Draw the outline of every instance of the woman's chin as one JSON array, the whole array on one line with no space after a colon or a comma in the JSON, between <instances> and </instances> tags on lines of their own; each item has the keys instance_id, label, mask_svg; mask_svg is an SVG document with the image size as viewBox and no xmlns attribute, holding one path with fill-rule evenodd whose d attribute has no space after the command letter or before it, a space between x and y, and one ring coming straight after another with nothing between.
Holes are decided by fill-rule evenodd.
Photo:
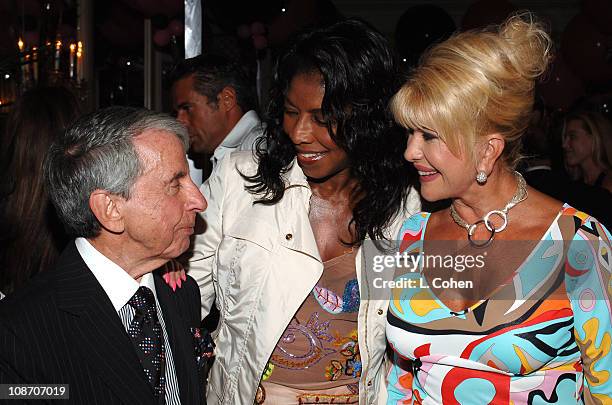
<instances>
[{"instance_id":1,"label":"woman's chin","mask_svg":"<svg viewBox=\"0 0 612 405\"><path fill-rule=\"evenodd\" d=\"M427 190L427 187L422 187L420 193L422 199L428 202L432 203L447 199L450 197L448 195L444 195L441 193L435 192L432 190Z\"/></svg>"}]
</instances>

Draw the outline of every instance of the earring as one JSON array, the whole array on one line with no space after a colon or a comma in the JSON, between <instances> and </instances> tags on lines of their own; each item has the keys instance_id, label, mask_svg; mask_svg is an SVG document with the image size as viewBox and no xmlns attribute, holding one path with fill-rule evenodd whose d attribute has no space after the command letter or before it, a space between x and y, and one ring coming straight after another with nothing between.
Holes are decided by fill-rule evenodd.
<instances>
[{"instance_id":1,"label":"earring","mask_svg":"<svg viewBox=\"0 0 612 405\"><path fill-rule=\"evenodd\" d=\"M477 174L476 176L476 180L479 184L483 185L482 184L486 183L488 177L486 173L484 171L480 170Z\"/></svg>"}]
</instances>

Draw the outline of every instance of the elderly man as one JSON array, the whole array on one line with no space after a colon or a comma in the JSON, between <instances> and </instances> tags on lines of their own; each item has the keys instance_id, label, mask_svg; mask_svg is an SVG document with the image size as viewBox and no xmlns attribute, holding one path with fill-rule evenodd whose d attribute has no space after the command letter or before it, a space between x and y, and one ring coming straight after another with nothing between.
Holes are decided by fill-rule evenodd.
<instances>
[{"instance_id":1,"label":"elderly man","mask_svg":"<svg viewBox=\"0 0 612 405\"><path fill-rule=\"evenodd\" d=\"M241 67L220 55L200 55L200 56L186 60L177 65L173 73L172 97L178 120L186 126L189 132L191 147L193 152L209 155L213 170L222 157L235 150L251 150L263 133L263 127L255 110L255 98L253 87Z\"/></svg>"},{"instance_id":2,"label":"elderly man","mask_svg":"<svg viewBox=\"0 0 612 405\"><path fill-rule=\"evenodd\" d=\"M36 277L30 285L8 297L0 305L0 384L69 384L69 404L196 404L204 402L203 381L199 366L206 355L201 349L199 290L194 281L188 277L182 288L175 293L153 271L188 248L196 214L206 209L206 201L189 177L185 153L189 141L183 126L170 117L141 109L117 107L97 112L78 121L69 128L63 138L50 148L45 169L50 195L64 225L76 238L63 253L55 268Z\"/></svg>"}]
</instances>

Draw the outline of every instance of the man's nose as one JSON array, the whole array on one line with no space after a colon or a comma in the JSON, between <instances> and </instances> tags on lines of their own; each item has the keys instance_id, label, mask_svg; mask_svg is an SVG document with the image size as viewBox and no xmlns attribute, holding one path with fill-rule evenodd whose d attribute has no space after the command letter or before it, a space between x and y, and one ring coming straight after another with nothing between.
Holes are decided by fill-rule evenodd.
<instances>
[{"instance_id":1,"label":"man's nose","mask_svg":"<svg viewBox=\"0 0 612 405\"><path fill-rule=\"evenodd\" d=\"M187 127L188 127L188 121L187 114L185 111L181 110L179 110L176 118L180 123Z\"/></svg>"},{"instance_id":2,"label":"man's nose","mask_svg":"<svg viewBox=\"0 0 612 405\"><path fill-rule=\"evenodd\" d=\"M202 212L206 209L208 205L207 201L203 195L193 181L190 181L191 185L188 191L187 202L187 206L188 210L194 210L197 212Z\"/></svg>"}]
</instances>

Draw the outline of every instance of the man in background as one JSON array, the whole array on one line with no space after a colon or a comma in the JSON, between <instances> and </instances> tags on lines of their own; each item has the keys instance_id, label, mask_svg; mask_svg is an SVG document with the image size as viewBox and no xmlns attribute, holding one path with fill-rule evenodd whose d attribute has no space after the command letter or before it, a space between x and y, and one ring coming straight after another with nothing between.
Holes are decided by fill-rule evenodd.
<instances>
[{"instance_id":1,"label":"man in background","mask_svg":"<svg viewBox=\"0 0 612 405\"><path fill-rule=\"evenodd\" d=\"M252 85L243 69L225 57L218 55L202 55L182 61L176 66L173 73L173 84L172 89L173 107L177 115L177 119L188 128L191 152L209 156L213 171L221 157L235 150L254 150L255 142L263 135L263 127L255 110L256 100Z\"/></svg>"}]
</instances>

